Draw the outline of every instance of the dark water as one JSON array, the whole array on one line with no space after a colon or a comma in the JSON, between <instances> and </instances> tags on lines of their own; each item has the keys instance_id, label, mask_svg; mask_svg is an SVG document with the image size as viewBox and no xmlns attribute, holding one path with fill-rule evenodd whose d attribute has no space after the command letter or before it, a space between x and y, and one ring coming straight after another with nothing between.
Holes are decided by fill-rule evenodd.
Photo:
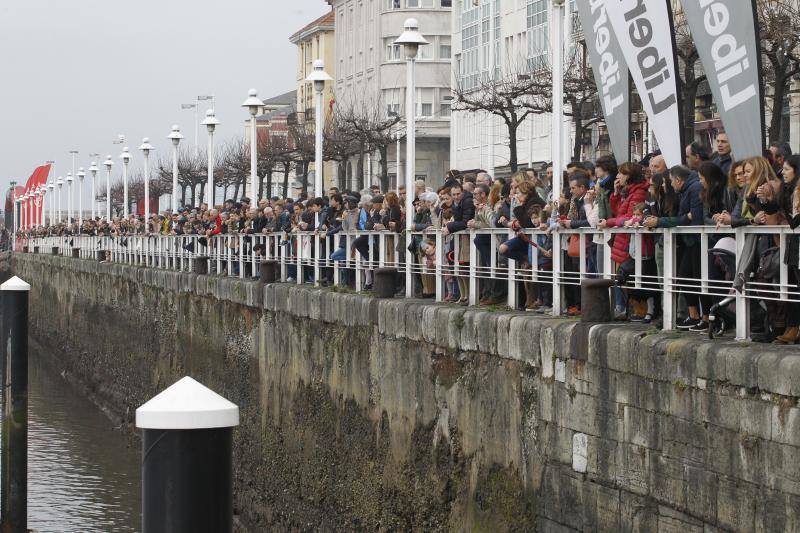
<instances>
[{"instance_id":1,"label":"dark water","mask_svg":"<svg viewBox=\"0 0 800 533\"><path fill-rule=\"evenodd\" d=\"M49 365L32 344L29 368L29 481L28 506L29 528L42 532L134 532L140 529L140 451L138 441L131 441L119 431L113 429L113 424L100 410L84 398Z\"/></svg>"}]
</instances>

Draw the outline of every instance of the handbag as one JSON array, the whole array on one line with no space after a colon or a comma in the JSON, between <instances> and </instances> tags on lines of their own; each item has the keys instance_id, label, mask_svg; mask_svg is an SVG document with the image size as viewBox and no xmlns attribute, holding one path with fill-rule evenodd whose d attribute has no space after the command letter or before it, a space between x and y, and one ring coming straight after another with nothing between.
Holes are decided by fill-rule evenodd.
<instances>
[{"instance_id":1,"label":"handbag","mask_svg":"<svg viewBox=\"0 0 800 533\"><path fill-rule=\"evenodd\" d=\"M572 234L569 238L567 252L568 257L580 257L580 235L576 234Z\"/></svg>"}]
</instances>

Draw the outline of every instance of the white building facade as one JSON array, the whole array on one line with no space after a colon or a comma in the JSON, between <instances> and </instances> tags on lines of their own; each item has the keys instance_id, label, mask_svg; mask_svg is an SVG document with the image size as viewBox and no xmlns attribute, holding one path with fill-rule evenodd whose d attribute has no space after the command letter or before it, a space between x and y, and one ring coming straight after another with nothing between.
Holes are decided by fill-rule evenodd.
<instances>
[{"instance_id":1,"label":"white building facade","mask_svg":"<svg viewBox=\"0 0 800 533\"><path fill-rule=\"evenodd\" d=\"M415 175L433 184L440 183L450 166L450 137L452 30L452 0L327 0L335 12L336 40L335 98L337 106L357 106L368 109L379 109L383 117L395 112L403 119L396 129L402 133L405 129L406 62L401 48L393 44L403 30L405 19L414 18L419 21L419 30L430 44L421 47L416 64L416 152ZM405 141L400 142L400 165L398 169L397 142L389 146L387 167L391 186L395 187L397 175L404 176L405 163ZM378 183L381 172L379 155L375 150L364 163L365 185ZM346 163L346 182L339 186L355 188L358 161L356 156Z\"/></svg>"}]
</instances>

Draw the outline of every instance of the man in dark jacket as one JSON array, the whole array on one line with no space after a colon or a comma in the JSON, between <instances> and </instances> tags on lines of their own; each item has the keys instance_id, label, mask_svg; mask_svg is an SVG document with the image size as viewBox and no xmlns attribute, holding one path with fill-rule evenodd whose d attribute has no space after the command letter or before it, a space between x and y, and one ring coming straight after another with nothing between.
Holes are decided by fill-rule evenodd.
<instances>
[{"instance_id":1,"label":"man in dark jacket","mask_svg":"<svg viewBox=\"0 0 800 533\"><path fill-rule=\"evenodd\" d=\"M684 280L683 284L688 290L684 294L690 315L676 327L683 329L703 332L708 330L708 309L703 309L704 317L700 316L699 280L701 272L701 253L699 236L695 234L683 234L679 236L676 253L679 263L676 276ZM670 178L674 189L678 194L679 203L677 217L648 217L645 221L645 226L651 228L702 225L704 220L704 205L701 197L702 187L697 174L681 164L670 169Z\"/></svg>"},{"instance_id":2,"label":"man in dark jacket","mask_svg":"<svg viewBox=\"0 0 800 533\"><path fill-rule=\"evenodd\" d=\"M716 139L716 153L712 160L712 162L719 166L725 175L728 175L732 162L731 147L727 133L723 132L719 132Z\"/></svg>"},{"instance_id":3,"label":"man in dark jacket","mask_svg":"<svg viewBox=\"0 0 800 533\"><path fill-rule=\"evenodd\" d=\"M590 227L590 223L587 219L584 199L589 187L589 179L585 171L577 170L569 178L571 201L567 219L559 222L563 228L574 229ZM564 260L565 272L574 274L565 276L567 283L565 287L565 293L569 316L574 316L580 312L580 267L580 258L565 255ZM586 257L590 258L595 255L593 249L591 236L585 237ZM577 283L573 285L568 281L573 281Z\"/></svg>"},{"instance_id":4,"label":"man in dark jacket","mask_svg":"<svg viewBox=\"0 0 800 533\"><path fill-rule=\"evenodd\" d=\"M464 190L461 184L454 184L451 188L451 196L453 200L453 220L441 229L444 236L466 230L468 226L468 222L474 218L475 212L473 194ZM453 262L458 268L456 275L460 294L459 304L467 305L469 296L469 280L467 272L469 259L470 239L466 236L458 240L458 251L454 255ZM455 253L455 238L451 244Z\"/></svg>"}]
</instances>

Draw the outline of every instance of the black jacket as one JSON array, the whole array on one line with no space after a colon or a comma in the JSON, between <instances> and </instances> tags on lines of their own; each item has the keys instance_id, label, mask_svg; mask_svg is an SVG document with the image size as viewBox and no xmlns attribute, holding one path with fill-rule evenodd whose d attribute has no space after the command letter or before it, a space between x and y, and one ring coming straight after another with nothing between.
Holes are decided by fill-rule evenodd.
<instances>
[{"instance_id":1,"label":"black jacket","mask_svg":"<svg viewBox=\"0 0 800 533\"><path fill-rule=\"evenodd\" d=\"M474 202L472 193L467 191L463 191L461 200L452 206L453 218L454 220L447 225L448 232L453 233L467 229L467 222L473 219L475 214Z\"/></svg>"},{"instance_id":2,"label":"black jacket","mask_svg":"<svg viewBox=\"0 0 800 533\"><path fill-rule=\"evenodd\" d=\"M534 206L544 207L545 203L536 193L528 195L524 204L516 206L512 211L521 228L532 228L533 225L528 214L529 210ZM585 210L584 212L584 219L585 217Z\"/></svg>"}]
</instances>

